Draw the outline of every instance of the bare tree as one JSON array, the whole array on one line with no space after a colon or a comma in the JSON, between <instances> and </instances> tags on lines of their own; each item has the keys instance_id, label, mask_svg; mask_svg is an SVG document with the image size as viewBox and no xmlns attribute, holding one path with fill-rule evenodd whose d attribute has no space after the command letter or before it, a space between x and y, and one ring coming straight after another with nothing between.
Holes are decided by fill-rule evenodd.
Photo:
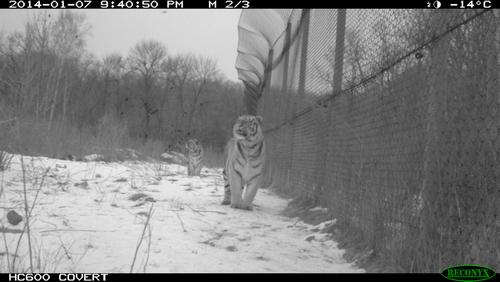
<instances>
[{"instance_id":1,"label":"bare tree","mask_svg":"<svg viewBox=\"0 0 500 282\"><path fill-rule=\"evenodd\" d=\"M196 111L200 105L198 105L199 100L201 95L206 91L210 84L215 82L219 75L217 64L215 60L209 58L205 58L200 56L196 59L194 67L194 75L193 82L191 99L187 119L186 132L191 133L193 117Z\"/></svg>"},{"instance_id":2,"label":"bare tree","mask_svg":"<svg viewBox=\"0 0 500 282\"><path fill-rule=\"evenodd\" d=\"M104 146L134 146L136 139L152 141L182 141L189 132L194 132L204 143L222 147L231 130L231 124L243 106L240 86L228 82L219 75L216 62L211 59L191 54L180 54L167 57L166 48L156 41L141 41L124 56L113 53L100 60L85 50L85 42L88 31L85 16L65 11L60 13L49 12L39 13L29 19L23 31L0 34L0 110L3 120L15 119L21 121L20 134L24 149L43 154L56 155L62 150L74 150L76 154ZM119 128L120 135L130 137L131 144L127 140L102 145L100 141L113 140L109 128ZM7 133L0 137L0 145L13 145L16 141ZM100 139L87 148L81 141ZM166 134L167 130L176 134Z\"/></svg>"},{"instance_id":3,"label":"bare tree","mask_svg":"<svg viewBox=\"0 0 500 282\"><path fill-rule=\"evenodd\" d=\"M51 42L51 28L52 22L50 13L44 11L43 13L36 15L26 24L25 33L27 36L31 36L38 54L40 54L39 59L39 66L34 70L35 74L38 78L36 96L34 97L35 107L34 113L36 119L40 118L43 109L47 109L47 105L44 104L46 95L47 95L44 81L46 78L46 63Z\"/></svg>"},{"instance_id":4,"label":"bare tree","mask_svg":"<svg viewBox=\"0 0 500 282\"><path fill-rule=\"evenodd\" d=\"M68 72L64 71L68 66L67 64L70 60L73 63L77 63L85 47L85 37L88 35L89 27L86 22L86 18L84 14L79 14L68 11L62 11L58 16L51 26L53 39L52 41L54 50L60 58L59 64L56 68L55 87L52 100L48 127L50 131L53 122L55 111L58 101L59 92L62 92L62 113L63 125L67 112L68 94L69 84L71 80Z\"/></svg>"},{"instance_id":5,"label":"bare tree","mask_svg":"<svg viewBox=\"0 0 500 282\"><path fill-rule=\"evenodd\" d=\"M146 40L138 43L132 49L129 58L129 65L132 71L138 74L142 80L144 92L139 95L144 111L145 123L143 133L143 138L147 139L149 135L151 116L155 114L158 110L155 105L152 99L152 89L160 73L160 67L167 54L166 47L160 42L152 40Z\"/></svg>"},{"instance_id":6,"label":"bare tree","mask_svg":"<svg viewBox=\"0 0 500 282\"><path fill-rule=\"evenodd\" d=\"M116 53L114 53L105 57L102 62L102 73L104 86L104 96L105 94L104 102L102 105L104 111L108 110L107 107L107 103L114 107L113 112L116 116L123 116L123 107L124 99L121 99L120 94L120 87L122 78L124 74L125 68L125 61L121 55Z\"/></svg>"},{"instance_id":7,"label":"bare tree","mask_svg":"<svg viewBox=\"0 0 500 282\"><path fill-rule=\"evenodd\" d=\"M163 71L164 71L167 89L175 93L177 104L175 115L174 131L175 139L182 139L183 131L185 127L185 118L187 114L186 107L184 101L184 96L186 85L192 80L195 75L195 71L196 57L190 53L186 55L178 55L169 57L167 61L162 66Z\"/></svg>"}]
</instances>

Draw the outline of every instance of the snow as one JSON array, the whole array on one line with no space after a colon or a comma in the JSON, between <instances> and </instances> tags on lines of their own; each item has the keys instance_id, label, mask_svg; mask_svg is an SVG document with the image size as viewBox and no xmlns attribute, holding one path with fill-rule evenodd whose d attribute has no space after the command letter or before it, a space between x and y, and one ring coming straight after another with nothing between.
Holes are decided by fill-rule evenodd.
<instances>
[{"instance_id":1,"label":"snow","mask_svg":"<svg viewBox=\"0 0 500 282\"><path fill-rule=\"evenodd\" d=\"M320 206L309 209L309 211L313 212L318 211L323 212L327 212L327 208L319 207Z\"/></svg>"},{"instance_id":2,"label":"snow","mask_svg":"<svg viewBox=\"0 0 500 282\"><path fill-rule=\"evenodd\" d=\"M84 155L83 160L88 161L100 161L104 160L104 156L97 154L90 154L92 155L85 156Z\"/></svg>"},{"instance_id":3,"label":"snow","mask_svg":"<svg viewBox=\"0 0 500 282\"><path fill-rule=\"evenodd\" d=\"M36 199L30 223L33 257L35 272L130 272L132 263L134 272L365 272L342 259L343 252L328 233L321 233L322 229L336 223L334 220L311 226L299 220L280 215L289 202L264 189L260 189L255 200L254 211L235 210L220 204L223 192L223 182L220 169L203 169L200 177L188 177L184 166L133 161L117 163L83 162L23 156L29 207ZM21 156L16 155L9 170L0 173L0 188L4 191L0 199L0 228L5 231L0 236L0 272L12 271L6 262L13 260L17 242L25 223ZM29 270L28 244L24 233L18 252L15 271ZM14 208L24 219L20 224L13 226L7 222L6 213ZM147 217L152 205L152 215L146 226ZM135 262L134 255L139 244Z\"/></svg>"}]
</instances>

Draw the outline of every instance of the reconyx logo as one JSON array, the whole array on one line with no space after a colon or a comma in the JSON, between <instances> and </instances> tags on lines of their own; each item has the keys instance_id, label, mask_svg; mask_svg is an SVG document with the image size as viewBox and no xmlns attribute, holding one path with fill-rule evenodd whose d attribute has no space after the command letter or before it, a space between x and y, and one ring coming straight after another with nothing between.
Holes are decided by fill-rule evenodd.
<instances>
[{"instance_id":1,"label":"reconyx logo","mask_svg":"<svg viewBox=\"0 0 500 282\"><path fill-rule=\"evenodd\" d=\"M457 281L484 281L489 279L495 276L495 271L490 268L484 266L472 264L465 264L463 265L459 265L446 268L441 273L444 277L450 280Z\"/></svg>"}]
</instances>

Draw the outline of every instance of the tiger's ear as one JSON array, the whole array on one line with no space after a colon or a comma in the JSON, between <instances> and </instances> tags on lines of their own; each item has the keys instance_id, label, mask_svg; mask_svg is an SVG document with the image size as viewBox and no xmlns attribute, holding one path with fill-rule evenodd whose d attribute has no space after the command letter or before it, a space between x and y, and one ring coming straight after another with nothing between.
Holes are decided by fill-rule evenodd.
<instances>
[{"instance_id":1,"label":"tiger's ear","mask_svg":"<svg viewBox=\"0 0 500 282\"><path fill-rule=\"evenodd\" d=\"M262 124L263 118L263 117L259 115L257 116L256 117L256 118L260 124Z\"/></svg>"}]
</instances>

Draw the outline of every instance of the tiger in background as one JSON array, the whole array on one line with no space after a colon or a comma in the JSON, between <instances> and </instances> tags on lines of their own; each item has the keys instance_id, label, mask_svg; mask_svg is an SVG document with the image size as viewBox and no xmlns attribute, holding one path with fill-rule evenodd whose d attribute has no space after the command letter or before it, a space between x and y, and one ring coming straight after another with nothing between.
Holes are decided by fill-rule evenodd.
<instances>
[{"instance_id":1,"label":"tiger in background","mask_svg":"<svg viewBox=\"0 0 500 282\"><path fill-rule=\"evenodd\" d=\"M252 203L259 187L261 184L263 169L266 155L264 138L262 130L262 116L242 115L237 120L233 127L233 136L226 145L224 155L225 166L223 171L224 183L224 198L221 205L229 205L233 208L252 210Z\"/></svg>"},{"instance_id":2,"label":"tiger in background","mask_svg":"<svg viewBox=\"0 0 500 282\"><path fill-rule=\"evenodd\" d=\"M203 148L200 142L196 139L189 139L186 143L185 148L186 146L187 152L187 163L188 176L199 176L201 171L204 152Z\"/></svg>"}]
</instances>

